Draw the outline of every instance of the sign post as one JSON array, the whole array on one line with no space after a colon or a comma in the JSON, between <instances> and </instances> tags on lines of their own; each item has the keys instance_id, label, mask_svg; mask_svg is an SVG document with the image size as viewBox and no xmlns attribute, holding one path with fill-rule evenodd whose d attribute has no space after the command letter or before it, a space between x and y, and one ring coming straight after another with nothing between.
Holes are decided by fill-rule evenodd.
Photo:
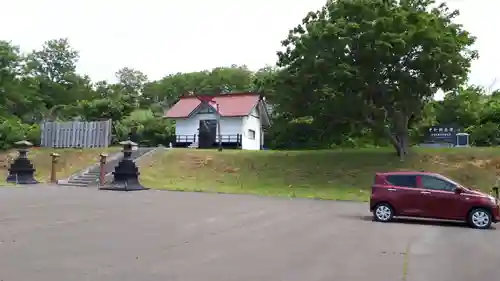
<instances>
[{"instance_id":1,"label":"sign post","mask_svg":"<svg viewBox=\"0 0 500 281\"><path fill-rule=\"evenodd\" d=\"M431 127L428 130L427 141L438 144L447 144L451 146L457 146L457 134L461 132L460 128L454 126L436 125Z\"/></svg>"}]
</instances>

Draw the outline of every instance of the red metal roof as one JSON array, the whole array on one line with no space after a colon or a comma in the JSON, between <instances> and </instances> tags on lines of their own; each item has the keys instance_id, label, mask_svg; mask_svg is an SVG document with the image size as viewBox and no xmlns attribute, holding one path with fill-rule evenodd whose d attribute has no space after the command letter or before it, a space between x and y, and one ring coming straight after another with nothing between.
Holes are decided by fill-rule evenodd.
<instances>
[{"instance_id":1,"label":"red metal roof","mask_svg":"<svg viewBox=\"0 0 500 281\"><path fill-rule=\"evenodd\" d=\"M219 111L222 116L230 117L243 116L247 116L260 100L260 95L256 93L232 93L228 94L223 94L218 96L214 96L213 101L219 105ZM167 111L164 117L171 118L186 118L202 103L196 96L184 96L172 107ZM215 107L215 103L211 104Z\"/></svg>"}]
</instances>

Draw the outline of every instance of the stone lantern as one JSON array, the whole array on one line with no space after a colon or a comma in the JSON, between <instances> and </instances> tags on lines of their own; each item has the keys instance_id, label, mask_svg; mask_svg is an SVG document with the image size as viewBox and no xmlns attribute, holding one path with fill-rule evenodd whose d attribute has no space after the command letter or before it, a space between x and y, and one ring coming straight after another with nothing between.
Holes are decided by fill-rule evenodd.
<instances>
[{"instance_id":1,"label":"stone lantern","mask_svg":"<svg viewBox=\"0 0 500 281\"><path fill-rule=\"evenodd\" d=\"M22 184L35 184L39 183L34 177L35 169L30 161L27 156L29 149L34 145L27 140L23 140L15 143L14 144L17 149L19 153L18 156L10 166L8 170L9 174L7 177L6 181L11 183Z\"/></svg>"},{"instance_id":2,"label":"stone lantern","mask_svg":"<svg viewBox=\"0 0 500 281\"><path fill-rule=\"evenodd\" d=\"M138 179L140 172L139 174L138 168L132 158L133 147L138 145L130 140L119 142L123 147L123 158L118 164L115 168L115 170L113 173L113 182L109 185L99 187L102 190L133 191L144 190L148 189L140 184Z\"/></svg>"}]
</instances>

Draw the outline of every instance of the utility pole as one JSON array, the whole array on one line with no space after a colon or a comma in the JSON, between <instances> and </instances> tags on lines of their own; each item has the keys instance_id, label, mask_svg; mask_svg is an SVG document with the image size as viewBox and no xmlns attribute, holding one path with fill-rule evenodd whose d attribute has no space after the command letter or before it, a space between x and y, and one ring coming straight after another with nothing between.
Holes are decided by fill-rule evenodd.
<instances>
[{"instance_id":1,"label":"utility pole","mask_svg":"<svg viewBox=\"0 0 500 281\"><path fill-rule=\"evenodd\" d=\"M216 107L217 121L218 139L218 151L222 151L222 145L221 134L220 117L219 105L220 104L216 103Z\"/></svg>"}]
</instances>

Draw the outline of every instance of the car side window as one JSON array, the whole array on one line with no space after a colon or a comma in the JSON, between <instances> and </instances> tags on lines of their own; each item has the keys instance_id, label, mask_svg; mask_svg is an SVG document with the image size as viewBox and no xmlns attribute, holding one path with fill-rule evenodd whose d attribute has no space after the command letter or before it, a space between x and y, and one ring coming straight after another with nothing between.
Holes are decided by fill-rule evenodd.
<instances>
[{"instance_id":1,"label":"car side window","mask_svg":"<svg viewBox=\"0 0 500 281\"><path fill-rule=\"evenodd\" d=\"M454 191L456 187L455 185L445 180L436 177L430 176L422 176L421 179L422 184L423 188L431 190L450 191Z\"/></svg>"},{"instance_id":2,"label":"car side window","mask_svg":"<svg viewBox=\"0 0 500 281\"><path fill-rule=\"evenodd\" d=\"M417 186L417 180L415 175L388 175L386 179L389 183L395 186L402 187L416 188Z\"/></svg>"}]
</instances>

